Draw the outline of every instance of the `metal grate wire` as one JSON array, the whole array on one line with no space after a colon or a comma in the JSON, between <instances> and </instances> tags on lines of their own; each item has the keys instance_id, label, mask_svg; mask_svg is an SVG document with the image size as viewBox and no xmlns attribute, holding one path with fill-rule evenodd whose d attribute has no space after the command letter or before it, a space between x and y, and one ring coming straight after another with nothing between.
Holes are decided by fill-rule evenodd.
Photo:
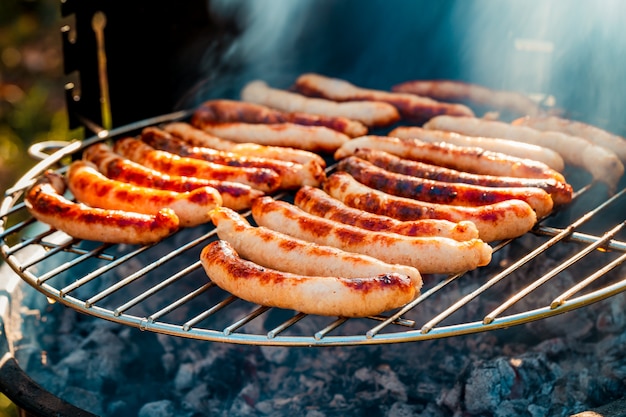
<instances>
[{"instance_id":1,"label":"metal grate wire","mask_svg":"<svg viewBox=\"0 0 626 417\"><path fill-rule=\"evenodd\" d=\"M130 134L146 126L184 118L188 113L180 112L127 126L60 148L37 164L6 192L0 208L0 250L4 259L23 280L52 300L83 313L144 330L187 338L244 344L294 346L325 346L413 342L504 328L561 314L607 298L626 290L626 278L623 267L626 256L625 225L626 189L622 183L618 192L608 197L602 184L586 183L578 184L573 204L543 220L526 236L494 244L494 259L491 265L463 274L427 277L422 294L409 304L386 315L359 319L314 316L251 304L222 291L207 278L199 262L199 251L210 241L217 238L210 224L183 230L166 240L151 246L112 245L73 239L34 220L23 205L24 191L47 169L64 170L68 159L90 144Z\"/></svg>"}]
</instances>

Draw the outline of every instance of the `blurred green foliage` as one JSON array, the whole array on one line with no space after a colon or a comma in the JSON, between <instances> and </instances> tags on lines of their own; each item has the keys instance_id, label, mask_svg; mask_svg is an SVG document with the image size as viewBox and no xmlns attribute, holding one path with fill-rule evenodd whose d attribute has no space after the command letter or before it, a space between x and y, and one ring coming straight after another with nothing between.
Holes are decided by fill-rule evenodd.
<instances>
[{"instance_id":1,"label":"blurred green foliage","mask_svg":"<svg viewBox=\"0 0 626 417\"><path fill-rule=\"evenodd\" d=\"M67 116L65 105L63 65L62 61L60 0L1 0L0 5L0 190L3 191L14 183L35 162L26 152L31 144L45 140L68 140Z\"/></svg>"}]
</instances>

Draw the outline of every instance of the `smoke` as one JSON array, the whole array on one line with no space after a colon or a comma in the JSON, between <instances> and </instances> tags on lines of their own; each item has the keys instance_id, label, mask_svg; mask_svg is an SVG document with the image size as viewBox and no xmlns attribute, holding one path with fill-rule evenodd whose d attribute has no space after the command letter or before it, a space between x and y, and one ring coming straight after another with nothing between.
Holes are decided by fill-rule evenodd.
<instances>
[{"instance_id":1,"label":"smoke","mask_svg":"<svg viewBox=\"0 0 626 417\"><path fill-rule=\"evenodd\" d=\"M602 124L620 118L619 114L623 111L624 84L622 80L626 69L626 39L621 35L623 19L626 14L626 1L608 0L590 2L553 0L540 2L492 2L488 4L479 1L471 2L465 10L457 10L456 19L459 25L465 25L463 41L459 46L460 60L466 69L467 80L488 85L493 87L554 96L557 106L566 109L571 116Z\"/></svg>"},{"instance_id":2,"label":"smoke","mask_svg":"<svg viewBox=\"0 0 626 417\"><path fill-rule=\"evenodd\" d=\"M314 4L314 0L267 0L261 1L239 0L215 0L208 3L210 13L220 22L232 21L239 32L238 37L233 40L225 51L220 51L221 56L215 57L216 50L208 50L203 59L206 74L224 72L219 76L229 78L228 82L238 87L251 79L262 78L269 82L279 81L286 78L286 74L292 74L294 65L298 63L296 51L301 30L306 26L306 20L310 18L310 12Z\"/></svg>"},{"instance_id":3,"label":"smoke","mask_svg":"<svg viewBox=\"0 0 626 417\"><path fill-rule=\"evenodd\" d=\"M622 20L626 13L626 2L618 0L579 1L561 0L444 0L438 1L336 0L210 0L210 13L222 19L235 21L240 33L218 58L209 50L204 57L205 73L226 75L234 96L245 82L260 78L275 86L286 88L301 72L316 72L347 79L358 85L384 89L405 80L444 78L478 83L493 88L513 90L553 97L557 106L568 109L571 115L591 121L601 119L605 122L621 120L626 84L621 81L626 71L626 38L621 33Z\"/></svg>"}]
</instances>

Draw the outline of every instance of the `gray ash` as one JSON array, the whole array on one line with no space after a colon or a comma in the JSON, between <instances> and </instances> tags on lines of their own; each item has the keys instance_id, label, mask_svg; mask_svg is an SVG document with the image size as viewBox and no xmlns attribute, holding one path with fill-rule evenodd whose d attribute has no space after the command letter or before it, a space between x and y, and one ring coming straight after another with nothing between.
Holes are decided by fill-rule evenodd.
<instances>
[{"instance_id":1,"label":"gray ash","mask_svg":"<svg viewBox=\"0 0 626 417\"><path fill-rule=\"evenodd\" d=\"M620 399L626 387L626 359L622 353L626 340L626 322L623 312L626 295L620 294L609 299L563 315L509 329L436 340L386 345L310 348L264 347L197 341L145 332L83 315L58 304L47 305L40 315L30 315L25 321L26 327L37 326L33 339L24 339L18 347L18 359L27 366L27 371L45 388L73 403L102 416L192 416L209 415L238 416L269 415L344 416L348 415L427 416L566 416ZM42 352L47 361L42 365Z\"/></svg>"}]
</instances>

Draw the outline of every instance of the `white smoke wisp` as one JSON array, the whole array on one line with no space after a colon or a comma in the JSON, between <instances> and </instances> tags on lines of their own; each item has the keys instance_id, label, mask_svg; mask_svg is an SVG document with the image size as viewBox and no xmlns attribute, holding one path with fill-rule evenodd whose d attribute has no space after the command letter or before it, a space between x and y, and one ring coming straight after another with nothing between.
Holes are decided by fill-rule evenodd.
<instances>
[{"instance_id":1,"label":"white smoke wisp","mask_svg":"<svg viewBox=\"0 0 626 417\"><path fill-rule=\"evenodd\" d=\"M234 19L242 30L241 34L231 45L226 55L221 59L228 60L235 60L242 69L242 78L253 78L262 76L269 79L280 78L281 74L288 73L293 62L290 62L291 53L297 46L300 29L304 27L307 19L311 18L313 12L314 0L265 0L261 1L241 0L217 0L209 2L210 12L218 16Z\"/></svg>"}]
</instances>

